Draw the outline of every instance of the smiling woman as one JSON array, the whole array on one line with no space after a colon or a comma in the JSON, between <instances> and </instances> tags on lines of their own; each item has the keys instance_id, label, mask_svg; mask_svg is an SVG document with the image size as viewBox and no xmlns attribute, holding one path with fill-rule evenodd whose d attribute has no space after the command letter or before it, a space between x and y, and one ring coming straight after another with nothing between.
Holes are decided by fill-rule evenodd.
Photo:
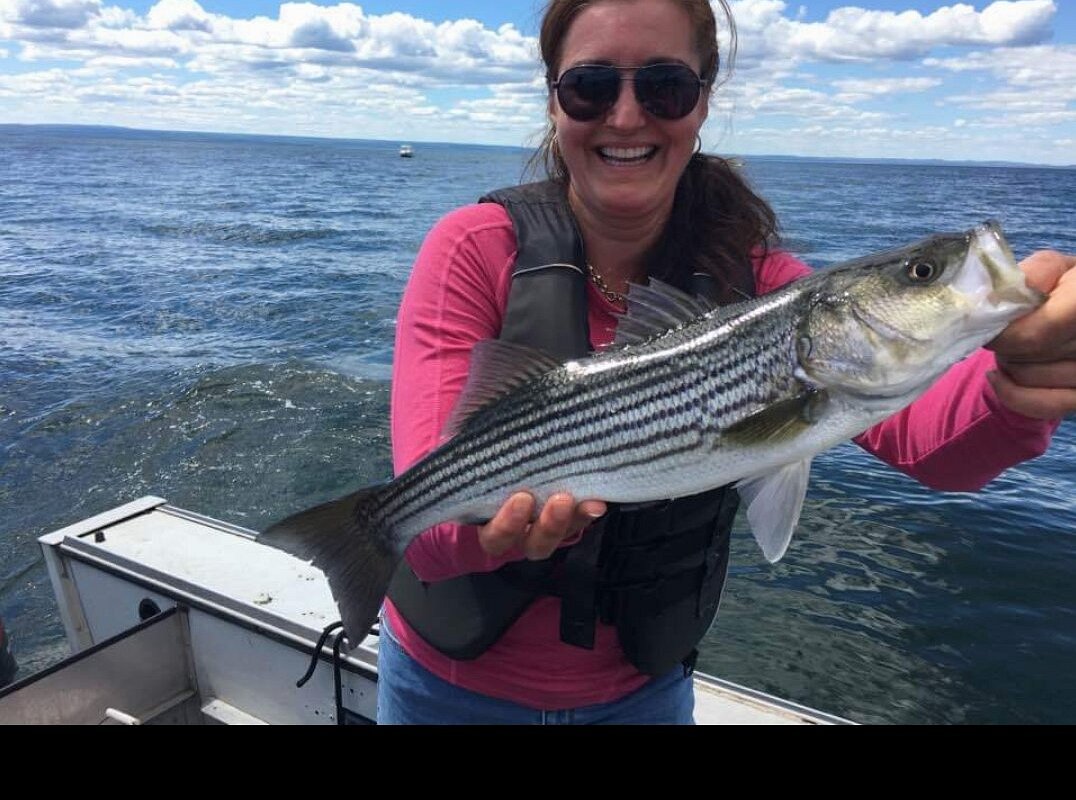
<instances>
[{"instance_id":1,"label":"smiling woman","mask_svg":"<svg viewBox=\"0 0 1076 800\"><path fill-rule=\"evenodd\" d=\"M624 231L631 230L634 250L643 254L657 238L671 210L677 184L693 153L699 132L707 116L708 104L700 101L699 84L712 84L716 53L700 52L695 42L695 23L684 8L671 3L607 3L588 6L573 18L562 39L557 33L562 20L547 17L545 41L555 41L554 52L543 54L549 63L556 64L557 90L550 95L550 113L555 130L557 153L570 177L569 202L585 232L592 261L599 265L619 264L621 275L605 274L607 281L622 287L631 279L643 276L643 264L635 264L634 271L623 275L624 267L632 267L606 251L608 238L623 240ZM587 64L616 67L614 87L630 83L635 91L611 93L605 103L592 102L586 114L579 114L586 78L574 78ZM641 87L655 85L640 69L664 68L666 73L655 92L668 95L688 90L696 102L677 106L678 115L657 116L641 100ZM684 90L675 80L674 66L680 66L687 73ZM561 100L573 97L576 102L566 108ZM599 267L611 273L611 266Z\"/></svg>"},{"instance_id":2,"label":"smiling woman","mask_svg":"<svg viewBox=\"0 0 1076 800\"><path fill-rule=\"evenodd\" d=\"M688 291L703 280L712 299L728 302L755 291L751 253L774 235L774 215L725 161L696 152L719 62L716 22L707 1L637 0L597 3L559 0L547 8L539 41L546 68L550 130L537 157L548 165L550 181L492 194L489 203L462 209L440 223L423 246L402 306L394 374L394 464L400 472L432 448L466 377L471 346L482 339L500 338L542 348L560 358L579 356L608 341L629 284L658 276ZM690 722L693 705L689 665L694 646L711 621L716 604L701 619L682 610L720 594L727 557L727 528L736 504L721 490L670 504L660 513L618 511L591 525L608 510L603 502L555 494L539 512L529 494L516 495L484 526L439 525L418 538L386 601L386 642L397 654L379 690L379 722L522 721L555 709L608 722ZM634 594L622 595L620 612L595 610L595 585L618 579L598 569L598 550L631 574L630 541L632 529L661 534L667 545L647 550L651 569L694 583L690 593L640 606ZM698 565L677 564L676 549L701 537L711 568L701 583L690 577ZM477 627L464 621L478 600L484 622ZM575 581L554 577L562 571L583 573ZM654 588L644 581L635 594L646 597ZM660 636L652 626L658 617L668 623ZM688 505L701 520L685 524ZM446 308L435 298L452 297Z\"/></svg>"}]
</instances>

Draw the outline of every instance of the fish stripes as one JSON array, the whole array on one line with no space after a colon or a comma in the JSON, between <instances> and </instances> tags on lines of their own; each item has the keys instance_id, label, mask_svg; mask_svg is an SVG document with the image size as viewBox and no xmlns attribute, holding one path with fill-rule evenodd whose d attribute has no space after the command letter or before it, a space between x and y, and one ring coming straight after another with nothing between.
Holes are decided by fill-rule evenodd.
<instances>
[{"instance_id":1,"label":"fish stripes","mask_svg":"<svg viewBox=\"0 0 1076 800\"><path fill-rule=\"evenodd\" d=\"M386 497L376 513L403 530L430 509L453 504L457 497L501 497L512 488L642 467L653 471L661 461L683 461L683 455L720 446L721 432L766 405L798 394L804 387L794 376L791 350L779 344L788 340L796 305L775 297L774 315L757 315L740 325L727 325L717 337L705 318L644 344L614 351L623 364L593 374L566 366L541 376L522 391L496 403L462 426L459 435L431 457L397 478L395 491ZM677 358L652 362L646 370L635 369L635 360L675 348ZM737 348L727 346L732 336L745 344ZM697 413L701 404L710 411L706 418Z\"/></svg>"}]
</instances>

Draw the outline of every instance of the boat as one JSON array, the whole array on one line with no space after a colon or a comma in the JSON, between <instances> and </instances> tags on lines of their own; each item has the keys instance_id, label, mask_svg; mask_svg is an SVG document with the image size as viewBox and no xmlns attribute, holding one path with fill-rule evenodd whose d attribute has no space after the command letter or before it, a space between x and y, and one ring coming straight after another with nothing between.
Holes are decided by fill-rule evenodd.
<instances>
[{"instance_id":1,"label":"boat","mask_svg":"<svg viewBox=\"0 0 1076 800\"><path fill-rule=\"evenodd\" d=\"M147 496L40 537L40 543L72 656L0 690L0 724L372 724L376 721L377 625L350 653L333 634L338 612L323 574L310 564L258 542L256 532L168 504L164 498ZM711 676L695 673L697 723L774 724L845 724L850 721Z\"/></svg>"},{"instance_id":2,"label":"boat","mask_svg":"<svg viewBox=\"0 0 1076 800\"><path fill-rule=\"evenodd\" d=\"M413 147L409 144L402 144L399 149L399 153L400 157L409 158L413 157Z\"/></svg>"}]
</instances>

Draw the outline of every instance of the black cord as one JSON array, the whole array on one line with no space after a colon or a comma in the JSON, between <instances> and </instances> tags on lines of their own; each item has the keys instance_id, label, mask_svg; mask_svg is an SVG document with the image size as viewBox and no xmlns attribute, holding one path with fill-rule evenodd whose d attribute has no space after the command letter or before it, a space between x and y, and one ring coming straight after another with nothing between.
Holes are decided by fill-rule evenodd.
<instances>
[{"instance_id":1,"label":"black cord","mask_svg":"<svg viewBox=\"0 0 1076 800\"><path fill-rule=\"evenodd\" d=\"M336 715L337 725L344 725L344 709L342 701L342 688L340 658L340 650L344 635L343 631L339 631L336 635L333 646L333 658L334 688L336 708Z\"/></svg>"},{"instance_id":2,"label":"black cord","mask_svg":"<svg viewBox=\"0 0 1076 800\"><path fill-rule=\"evenodd\" d=\"M334 683L334 696L336 708L336 719L338 725L345 725L344 719L345 711L342 699L341 651L342 643L345 636L342 621L337 621L324 628L314 648L310 664L306 672L296 683L297 688L303 687L313 675L316 669L320 654L330 635L337 630L332 649L332 659ZM372 626L369 632L373 635L376 631Z\"/></svg>"},{"instance_id":3,"label":"black cord","mask_svg":"<svg viewBox=\"0 0 1076 800\"><path fill-rule=\"evenodd\" d=\"M297 688L303 687L309 680L312 676L316 668L318 661L318 657L328 638L335 629L344 627L342 621L337 621L325 627L317 643L314 648L311 662L305 674L296 683ZM334 662L338 659L340 634L338 634L334 648Z\"/></svg>"}]
</instances>

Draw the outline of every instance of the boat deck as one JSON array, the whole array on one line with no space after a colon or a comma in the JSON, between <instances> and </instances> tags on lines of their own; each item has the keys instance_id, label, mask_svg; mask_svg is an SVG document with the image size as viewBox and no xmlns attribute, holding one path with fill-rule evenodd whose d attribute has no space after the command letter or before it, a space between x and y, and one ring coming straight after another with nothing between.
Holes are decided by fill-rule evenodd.
<instances>
[{"instance_id":1,"label":"boat deck","mask_svg":"<svg viewBox=\"0 0 1076 800\"><path fill-rule=\"evenodd\" d=\"M155 612L177 608L183 646L188 650L188 690L175 694L170 721L333 723L336 718L331 649L323 646L315 676L300 690L294 683L306 669L323 628L337 620L337 610L321 571L285 553L259 544L254 532L168 505L162 498L146 497L40 538L72 651L92 653L110 640L126 640L133 628L148 626ZM696 675L696 721L701 724L832 724L846 721L708 676ZM373 721L376 708L377 635L373 633L341 661L343 705L350 722ZM144 721L147 709L111 708L110 721ZM0 722L12 707L10 689L0 696Z\"/></svg>"}]
</instances>

